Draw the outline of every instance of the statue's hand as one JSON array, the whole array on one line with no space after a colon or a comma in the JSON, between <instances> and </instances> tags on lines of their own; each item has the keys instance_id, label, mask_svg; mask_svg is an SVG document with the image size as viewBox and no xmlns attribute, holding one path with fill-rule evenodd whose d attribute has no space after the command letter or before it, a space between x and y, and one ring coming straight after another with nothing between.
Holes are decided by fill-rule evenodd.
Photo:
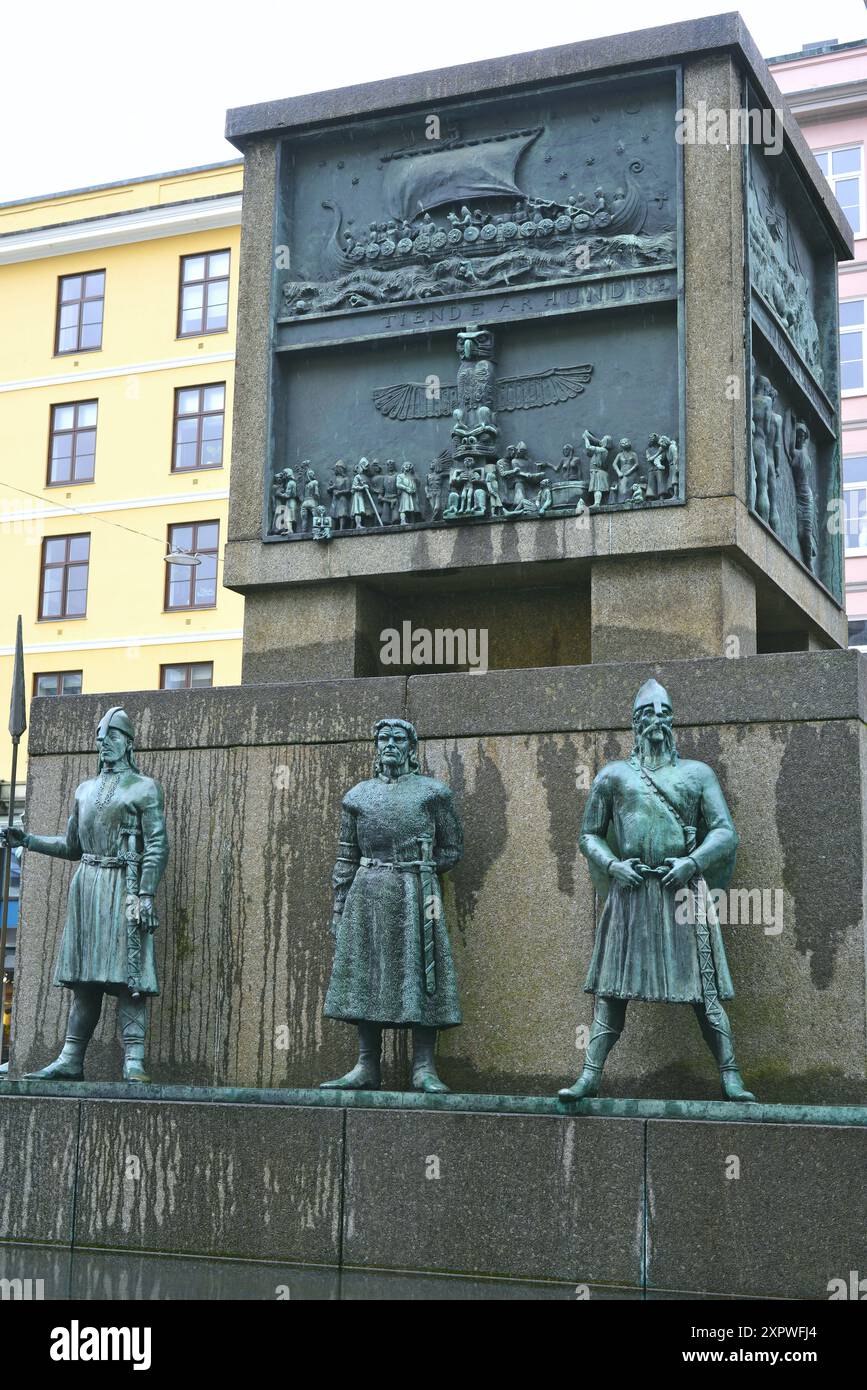
<instances>
[{"instance_id":1,"label":"statue's hand","mask_svg":"<svg viewBox=\"0 0 867 1390\"><path fill-rule=\"evenodd\" d=\"M672 858L668 857L663 861L671 866L668 873L662 879L662 885L668 887L681 887L687 884L697 873L697 867L694 861L689 857Z\"/></svg>"},{"instance_id":2,"label":"statue's hand","mask_svg":"<svg viewBox=\"0 0 867 1390\"><path fill-rule=\"evenodd\" d=\"M154 931L159 924L158 918L154 906L153 897L148 894L141 894L139 897L139 919L140 925L149 931Z\"/></svg>"},{"instance_id":3,"label":"statue's hand","mask_svg":"<svg viewBox=\"0 0 867 1390\"><path fill-rule=\"evenodd\" d=\"M16 849L25 846L26 838L26 832L22 823L17 823L9 827L0 828L0 847Z\"/></svg>"},{"instance_id":4,"label":"statue's hand","mask_svg":"<svg viewBox=\"0 0 867 1390\"><path fill-rule=\"evenodd\" d=\"M609 876L616 881L628 887L640 885L644 880L635 867L636 860L628 860L618 861L609 862L608 869Z\"/></svg>"}]
</instances>

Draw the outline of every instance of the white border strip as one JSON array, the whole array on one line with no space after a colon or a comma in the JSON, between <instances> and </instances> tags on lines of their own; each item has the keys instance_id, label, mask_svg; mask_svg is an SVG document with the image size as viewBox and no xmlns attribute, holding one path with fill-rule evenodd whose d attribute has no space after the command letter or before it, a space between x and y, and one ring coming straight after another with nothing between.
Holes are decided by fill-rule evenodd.
<instances>
[{"instance_id":1,"label":"white border strip","mask_svg":"<svg viewBox=\"0 0 867 1390\"><path fill-rule=\"evenodd\" d=\"M215 641L242 640L243 629L208 632L120 637L79 641L24 644L24 654L121 649L150 646L194 644ZM14 646L0 647L0 657L14 656Z\"/></svg>"},{"instance_id":2,"label":"white border strip","mask_svg":"<svg viewBox=\"0 0 867 1390\"><path fill-rule=\"evenodd\" d=\"M190 504L227 500L230 495L229 489L208 490L131 499L36 507L18 510L11 504L7 505L2 483L0 481L0 535L22 523L37 520L46 520L66 516L85 516L98 513L143 509L165 506Z\"/></svg>"},{"instance_id":3,"label":"white border strip","mask_svg":"<svg viewBox=\"0 0 867 1390\"><path fill-rule=\"evenodd\" d=\"M218 353L200 354L194 357L180 357L115 367L105 367L88 371L60 374L38 378L9 381L0 383L0 393L70 384L86 381L138 375L158 371L201 366L213 363L234 361L235 351Z\"/></svg>"}]
</instances>

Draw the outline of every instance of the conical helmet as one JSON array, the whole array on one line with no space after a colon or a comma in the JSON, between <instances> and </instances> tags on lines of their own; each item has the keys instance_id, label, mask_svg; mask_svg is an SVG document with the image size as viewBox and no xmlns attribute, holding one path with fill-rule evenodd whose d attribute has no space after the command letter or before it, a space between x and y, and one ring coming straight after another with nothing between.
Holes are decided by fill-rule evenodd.
<instances>
[{"instance_id":1,"label":"conical helmet","mask_svg":"<svg viewBox=\"0 0 867 1390\"><path fill-rule=\"evenodd\" d=\"M132 740L134 736L134 731L131 721L122 707L111 707L103 716L99 723L96 736L98 740L104 738L110 728L118 729L127 735Z\"/></svg>"},{"instance_id":2,"label":"conical helmet","mask_svg":"<svg viewBox=\"0 0 867 1390\"><path fill-rule=\"evenodd\" d=\"M671 700L665 688L654 678L649 678L641 687L636 695L633 707L633 718L641 708L642 709L651 704L658 715L662 712L663 706L667 707L669 711L673 708Z\"/></svg>"}]
</instances>

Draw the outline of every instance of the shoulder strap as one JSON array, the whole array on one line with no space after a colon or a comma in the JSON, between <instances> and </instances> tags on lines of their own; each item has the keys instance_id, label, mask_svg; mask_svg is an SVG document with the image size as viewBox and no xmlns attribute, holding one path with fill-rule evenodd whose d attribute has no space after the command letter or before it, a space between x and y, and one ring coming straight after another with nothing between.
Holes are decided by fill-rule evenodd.
<instances>
[{"instance_id":1,"label":"shoulder strap","mask_svg":"<svg viewBox=\"0 0 867 1390\"><path fill-rule=\"evenodd\" d=\"M638 763L637 768L640 775L656 797L674 817L679 825L684 836L686 854L689 855L696 846L696 829L685 822L669 797L650 774L642 765Z\"/></svg>"}]
</instances>

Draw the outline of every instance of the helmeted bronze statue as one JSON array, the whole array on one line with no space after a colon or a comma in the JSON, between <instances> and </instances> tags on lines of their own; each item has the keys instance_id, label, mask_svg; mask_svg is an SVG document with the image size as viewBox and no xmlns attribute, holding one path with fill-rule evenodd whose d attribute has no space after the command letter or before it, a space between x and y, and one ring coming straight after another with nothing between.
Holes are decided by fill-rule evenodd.
<instances>
[{"instance_id":1,"label":"helmeted bronze statue","mask_svg":"<svg viewBox=\"0 0 867 1390\"><path fill-rule=\"evenodd\" d=\"M375 756L373 777L354 786L343 798L338 859L333 872L335 957L324 1010L326 1016L358 1025L359 1061L349 1073L322 1086L337 1089L378 1089L381 1083L382 1028L411 1028L413 1037L412 1085L425 1093L448 1090L437 1075L434 1058L437 1030L461 1024L456 976L443 910L439 875L455 866L463 854L463 834L449 788L420 772L415 727L401 718L381 719L374 728Z\"/></svg>"},{"instance_id":2,"label":"helmeted bronze statue","mask_svg":"<svg viewBox=\"0 0 867 1390\"><path fill-rule=\"evenodd\" d=\"M734 993L714 903L708 889L726 885L733 869L738 838L717 777L705 763L678 758L672 726L672 705L666 690L651 679L640 688L633 707L634 746L630 759L607 764L596 777L586 806L580 842L597 890L605 898L584 990L597 996L583 1071L573 1086L558 1093L564 1101L596 1096L605 1060L621 1034L629 999L693 1004L703 1037L719 1067L724 1098L745 1101L756 1099L745 1087L736 1064L730 1024L721 1002Z\"/></svg>"},{"instance_id":3,"label":"helmeted bronze statue","mask_svg":"<svg viewBox=\"0 0 867 1390\"><path fill-rule=\"evenodd\" d=\"M99 774L78 786L65 836L49 837L34 835L17 826L3 835L12 846L79 863L70 886L66 921L53 982L73 991L65 1043L58 1059L31 1076L42 1079L82 1080L85 1051L100 1018L104 993L116 995L124 1053L123 1079L136 1082L148 1082L144 1061L147 996L159 994L152 935L158 924L153 899L167 862L168 850L163 793L159 783L140 773L133 754L134 728L122 707L108 709L98 726Z\"/></svg>"}]
</instances>

